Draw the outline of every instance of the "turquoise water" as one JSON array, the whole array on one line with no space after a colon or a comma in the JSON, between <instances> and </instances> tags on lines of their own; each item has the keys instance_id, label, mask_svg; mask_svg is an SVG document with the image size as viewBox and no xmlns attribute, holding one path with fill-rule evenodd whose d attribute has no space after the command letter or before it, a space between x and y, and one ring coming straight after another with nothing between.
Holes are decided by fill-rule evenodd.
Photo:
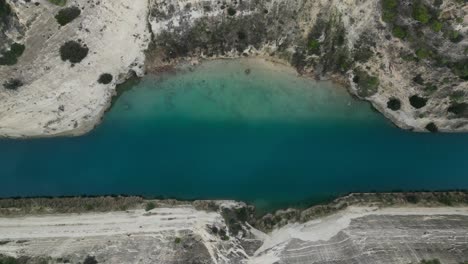
<instances>
[{"instance_id":1,"label":"turquoise water","mask_svg":"<svg viewBox=\"0 0 468 264\"><path fill-rule=\"evenodd\" d=\"M0 196L132 194L184 198L236 199L252 202L264 210L307 202L315 202L348 192L361 191L424 190L468 189L468 136L464 134L418 134L399 130L370 108L370 104L352 99L344 89L328 82L316 82L298 77L287 68L272 68L257 61L239 60L208 62L192 70L186 69L181 73L145 78L119 98L96 130L83 137L24 140L0 140Z\"/></svg>"}]
</instances>

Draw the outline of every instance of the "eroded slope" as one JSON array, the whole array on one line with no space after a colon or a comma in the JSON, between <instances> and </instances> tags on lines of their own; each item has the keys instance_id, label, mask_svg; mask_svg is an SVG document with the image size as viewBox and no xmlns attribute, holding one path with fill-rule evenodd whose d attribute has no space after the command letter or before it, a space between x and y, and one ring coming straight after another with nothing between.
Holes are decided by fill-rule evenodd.
<instances>
[{"instance_id":1,"label":"eroded slope","mask_svg":"<svg viewBox=\"0 0 468 264\"><path fill-rule=\"evenodd\" d=\"M91 130L99 121L110 102L116 84L125 80L130 70L143 75L144 52L150 39L146 24L148 6L146 0L98 1L69 1L62 7L45 0L35 1L8 1L11 16L17 17L18 26L12 26L13 22L8 22L7 30L0 30L4 34L9 36L6 43L0 43L3 54L12 50L11 44L15 42L25 48L15 63L0 63L0 99L0 135L14 137L48 136L64 134L78 135ZM101 80L103 73L113 77ZM24 35L14 33L24 28Z\"/></svg>"},{"instance_id":2,"label":"eroded slope","mask_svg":"<svg viewBox=\"0 0 468 264\"><path fill-rule=\"evenodd\" d=\"M468 6L465 1L449 0L440 1L418 0L413 1L401 0L348 0L344 1L312 0L289 1L285 0L263 1L198 1L150 0L150 18L155 44L151 50L148 65L150 70L187 58L205 58L251 56L265 56L277 58L287 61L302 73L320 78L333 78L347 84L356 96L371 101L375 107L402 128L420 131L468 131L468 105L465 101L468 90L467 75L468 66L467 55Z\"/></svg>"}]
</instances>

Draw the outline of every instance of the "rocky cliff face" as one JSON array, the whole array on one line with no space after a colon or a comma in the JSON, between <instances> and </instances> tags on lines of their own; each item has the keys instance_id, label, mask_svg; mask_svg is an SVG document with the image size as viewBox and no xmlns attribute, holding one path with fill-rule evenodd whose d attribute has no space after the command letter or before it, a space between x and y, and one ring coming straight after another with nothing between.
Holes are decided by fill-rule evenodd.
<instances>
[{"instance_id":1,"label":"rocky cliff face","mask_svg":"<svg viewBox=\"0 0 468 264\"><path fill-rule=\"evenodd\" d=\"M465 101L468 90L467 54L468 38L463 37L468 34L468 6L465 1L448 0L440 1L418 0L413 1L399 0L350 0L344 1L310 0L290 1L286 0L266 1L197 1L151 0L149 18L155 41L151 56L161 58L156 66L187 57L200 57L204 58L250 56L271 56L285 60L297 68L299 72L321 78L332 77L346 82L351 92L360 98L368 100L380 111L400 127L417 131L468 131L468 105Z\"/></svg>"},{"instance_id":2,"label":"rocky cliff face","mask_svg":"<svg viewBox=\"0 0 468 264\"><path fill-rule=\"evenodd\" d=\"M125 80L130 71L143 75L144 52L149 42L149 34L146 21L148 8L146 0L132 1L83 1L79 0L59 1L40 0L36 1L8 0L1 2L8 5L9 14L0 28L0 33L8 36L6 41L2 38L0 45L0 135L12 137L40 137L66 134L71 135L79 135L91 130L98 123L110 103L116 84Z\"/></svg>"},{"instance_id":3,"label":"rocky cliff face","mask_svg":"<svg viewBox=\"0 0 468 264\"><path fill-rule=\"evenodd\" d=\"M4 0L0 0L0 51L2 54L15 42L20 42L24 34L24 29L23 25L19 23L18 18L16 14L14 9Z\"/></svg>"},{"instance_id":4,"label":"rocky cliff face","mask_svg":"<svg viewBox=\"0 0 468 264\"><path fill-rule=\"evenodd\" d=\"M223 264L285 264L290 263L319 264L370 263L377 264L418 263L422 260L437 259L442 263L453 264L465 263L468 259L468 222L467 193L357 194L341 198L331 204L307 209L301 213L294 209L278 211L275 215L279 225L269 232L265 233L255 228L271 228L261 223L271 223L271 217L267 216L255 219L253 207L240 202L228 201L204 201L184 202L172 200L146 201L136 197L128 197L5 199L0 201L0 263L149 263L180 264L190 263ZM359 205L340 210L336 208L327 211L326 207L334 208L338 204ZM453 207L439 207L449 201ZM302 215L301 220L293 217L298 213Z\"/></svg>"},{"instance_id":5,"label":"rocky cliff face","mask_svg":"<svg viewBox=\"0 0 468 264\"><path fill-rule=\"evenodd\" d=\"M145 70L153 71L186 59L249 56L267 56L288 62L303 74L318 78L333 78L347 85L351 93L370 102L387 117L400 127L416 131L445 132L468 131L468 3L462 0L297 0L234 0L230 1L186 0L91 1L73 0L1 0L0 5L0 97L0 135L14 137L66 135L80 135L92 129L100 120L114 93L115 84L125 80L131 70L142 76Z\"/></svg>"}]
</instances>

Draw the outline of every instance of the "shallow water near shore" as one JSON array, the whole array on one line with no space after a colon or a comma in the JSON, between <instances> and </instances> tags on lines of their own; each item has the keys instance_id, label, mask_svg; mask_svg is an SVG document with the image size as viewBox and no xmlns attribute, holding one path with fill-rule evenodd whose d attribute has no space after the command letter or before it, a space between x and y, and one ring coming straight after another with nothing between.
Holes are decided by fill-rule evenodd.
<instances>
[{"instance_id":1,"label":"shallow water near shore","mask_svg":"<svg viewBox=\"0 0 468 264\"><path fill-rule=\"evenodd\" d=\"M407 190L439 190L468 188L468 134L420 134L404 131L395 127L380 114L373 111L368 103L355 100L343 88L328 82L318 82L299 77L291 69L281 66L273 66L260 60L245 59L207 62L193 68L186 68L178 73L146 77L120 96L97 129L83 137L22 140L0 140L0 197L17 196L131 194L172 197L184 199L233 199L251 202L264 210L315 202L349 192Z\"/></svg>"}]
</instances>

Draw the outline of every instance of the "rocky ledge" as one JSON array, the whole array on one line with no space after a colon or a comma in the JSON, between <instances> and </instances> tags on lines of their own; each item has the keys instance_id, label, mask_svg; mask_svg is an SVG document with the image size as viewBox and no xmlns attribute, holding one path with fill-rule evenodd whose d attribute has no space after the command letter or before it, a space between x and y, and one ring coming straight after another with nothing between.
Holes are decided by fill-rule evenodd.
<instances>
[{"instance_id":1,"label":"rocky ledge","mask_svg":"<svg viewBox=\"0 0 468 264\"><path fill-rule=\"evenodd\" d=\"M258 56L275 58L289 63L302 74L321 79L330 78L342 82L355 96L369 101L387 117L400 127L416 131L437 132L453 132L468 131L468 4L462 0L297 0L190 1L170 0L103 1L65 0L0 0L0 102L0 136L21 137L83 134L98 124L114 93L116 84L123 81L133 72L140 76L147 72L157 72L179 62L211 58L229 58L243 56Z\"/></svg>"},{"instance_id":2,"label":"rocky ledge","mask_svg":"<svg viewBox=\"0 0 468 264\"><path fill-rule=\"evenodd\" d=\"M237 264L330 263L370 263L381 264L410 263L429 263L464 264L468 259L468 194L464 192L444 193L414 193L352 194L338 199L329 204L305 209L289 209L262 216L256 215L254 207L241 202L227 201L199 201L187 202L172 200L144 200L139 197L122 197L6 199L0 200L0 263L231 263Z\"/></svg>"}]
</instances>

